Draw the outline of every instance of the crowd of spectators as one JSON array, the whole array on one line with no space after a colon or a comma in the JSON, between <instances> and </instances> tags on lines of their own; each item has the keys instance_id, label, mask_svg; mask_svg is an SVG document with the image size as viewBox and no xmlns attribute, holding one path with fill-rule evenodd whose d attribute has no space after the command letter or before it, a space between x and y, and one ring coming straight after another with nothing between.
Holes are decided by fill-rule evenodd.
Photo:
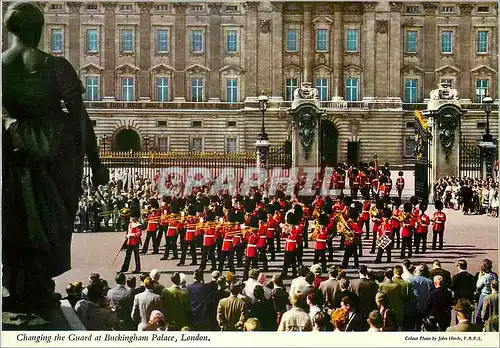
<instances>
[{"instance_id":1,"label":"crowd of spectators","mask_svg":"<svg viewBox=\"0 0 500 348\"><path fill-rule=\"evenodd\" d=\"M68 285L66 299L71 303L83 324L88 330L191 331L410 331L498 331L498 275L492 271L492 261L485 259L479 272L474 275L468 272L466 260L458 260L456 273L452 276L451 272L442 268L438 259L430 267L422 263L413 264L406 258L402 263L384 271L373 271L361 264L357 279L349 279L341 268L332 265L327 276L323 276L319 265L301 268L298 277L292 280L290 287L286 288L281 277L275 274L271 279L256 269L251 270L247 281L242 282L229 272L223 276L217 271L212 272L210 281L205 282L203 270L194 271L192 284L186 284L186 275L178 272L172 273L169 286L160 280L161 274L157 269L140 275L140 284L136 285L136 277L118 273L115 279L116 285L112 287L96 273L91 273L87 287L80 282Z\"/></svg>"},{"instance_id":2,"label":"crowd of spectators","mask_svg":"<svg viewBox=\"0 0 500 348\"><path fill-rule=\"evenodd\" d=\"M492 178L486 179L461 178L451 177L444 177L435 182L433 188L434 200L442 200L446 208L458 210L462 210L465 215L471 214L486 215L493 217L498 217L499 200L498 193L498 186Z\"/></svg>"}]
</instances>

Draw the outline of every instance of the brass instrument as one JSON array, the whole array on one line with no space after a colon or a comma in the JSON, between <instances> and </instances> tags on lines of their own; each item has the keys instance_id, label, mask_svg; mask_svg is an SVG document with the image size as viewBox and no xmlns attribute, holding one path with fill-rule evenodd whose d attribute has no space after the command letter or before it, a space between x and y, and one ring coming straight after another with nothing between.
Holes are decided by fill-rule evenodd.
<instances>
[{"instance_id":1,"label":"brass instrument","mask_svg":"<svg viewBox=\"0 0 500 348\"><path fill-rule=\"evenodd\" d=\"M351 242L354 241L355 237L355 233L351 230L348 224L342 214L339 214L337 218L337 223L336 221L337 227L337 232L341 234L344 238L344 240Z\"/></svg>"},{"instance_id":2,"label":"brass instrument","mask_svg":"<svg viewBox=\"0 0 500 348\"><path fill-rule=\"evenodd\" d=\"M314 222L314 225L312 226L313 232L309 234L309 240L315 241L317 238L321 230L321 225L320 227L319 222L317 218Z\"/></svg>"},{"instance_id":3,"label":"brass instrument","mask_svg":"<svg viewBox=\"0 0 500 348\"><path fill-rule=\"evenodd\" d=\"M370 217L374 217L378 215L378 209L374 206L370 208L369 213Z\"/></svg>"}]
</instances>

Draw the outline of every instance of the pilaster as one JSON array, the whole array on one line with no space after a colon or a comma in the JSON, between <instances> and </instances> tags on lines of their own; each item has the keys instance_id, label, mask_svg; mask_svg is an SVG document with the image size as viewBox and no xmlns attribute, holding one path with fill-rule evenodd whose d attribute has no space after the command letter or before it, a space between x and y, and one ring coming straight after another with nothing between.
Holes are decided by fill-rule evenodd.
<instances>
[{"instance_id":1,"label":"pilaster","mask_svg":"<svg viewBox=\"0 0 500 348\"><path fill-rule=\"evenodd\" d=\"M391 2L390 5L391 14L389 33L390 34L389 41L389 58L390 66L389 70L390 80L389 84L390 88L390 92L389 96L393 98L401 98L401 48L401 17L402 3L398 2Z\"/></svg>"},{"instance_id":2,"label":"pilaster","mask_svg":"<svg viewBox=\"0 0 500 348\"><path fill-rule=\"evenodd\" d=\"M80 55L81 57L80 48L80 10L82 3L80 2L68 2L67 5L70 13L69 16L68 34L69 36L69 53L67 57L69 61L78 72L80 67Z\"/></svg>"},{"instance_id":3,"label":"pilaster","mask_svg":"<svg viewBox=\"0 0 500 348\"><path fill-rule=\"evenodd\" d=\"M459 87L459 95L463 98L468 98L474 94L473 88L471 88L471 63L476 50L473 46L473 37L471 12L474 6L473 4L459 4L461 19L458 36L459 39L457 43L458 51L454 54L458 59L456 60L461 76L459 86L452 86L455 88Z\"/></svg>"},{"instance_id":4,"label":"pilaster","mask_svg":"<svg viewBox=\"0 0 500 348\"><path fill-rule=\"evenodd\" d=\"M175 66L174 81L175 85L174 90L174 101L185 101L187 92L185 71L186 65L186 43L185 30L187 30L186 23L186 4L174 4L176 14L174 24L175 22L174 32L175 30L175 47L174 68Z\"/></svg>"},{"instance_id":5,"label":"pilaster","mask_svg":"<svg viewBox=\"0 0 500 348\"><path fill-rule=\"evenodd\" d=\"M376 3L366 3L364 5L363 22L364 34L362 38L363 42L362 49L363 49L364 65L363 69L364 75L364 89L363 94L365 98L375 98L375 9L377 5Z\"/></svg>"},{"instance_id":6,"label":"pilaster","mask_svg":"<svg viewBox=\"0 0 500 348\"><path fill-rule=\"evenodd\" d=\"M104 60L104 94L103 99L111 100L115 100L115 77L116 55L115 15L116 3L111 2L109 3L103 3L105 10L104 37L105 37Z\"/></svg>"},{"instance_id":7,"label":"pilaster","mask_svg":"<svg viewBox=\"0 0 500 348\"><path fill-rule=\"evenodd\" d=\"M343 38L345 34L344 35L343 28L343 5L337 4L333 6L334 10L333 35L333 87L332 94L334 100L342 99L343 91L342 93L343 83L343 64L344 42Z\"/></svg>"},{"instance_id":8,"label":"pilaster","mask_svg":"<svg viewBox=\"0 0 500 348\"><path fill-rule=\"evenodd\" d=\"M244 5L246 13L246 22L245 63L245 70L247 73L245 77L246 97L247 98L257 97L260 93L257 87L257 77L258 47L257 37L259 28L258 21L258 10L259 2L245 2Z\"/></svg>"},{"instance_id":9,"label":"pilaster","mask_svg":"<svg viewBox=\"0 0 500 348\"><path fill-rule=\"evenodd\" d=\"M424 83L424 90L423 95L427 96L436 86L435 79L435 69L436 51L438 48L438 43L436 42L437 36L436 13L438 6L436 3L424 3L423 5L425 13L423 33L423 40L420 40L424 46L422 51L423 53Z\"/></svg>"},{"instance_id":10,"label":"pilaster","mask_svg":"<svg viewBox=\"0 0 500 348\"><path fill-rule=\"evenodd\" d=\"M272 52L272 66L271 70L272 78L270 94L272 98L283 98L283 48L283 3L273 2L272 5L273 12L272 13L272 29L271 33L272 37L272 42L271 46Z\"/></svg>"},{"instance_id":11,"label":"pilaster","mask_svg":"<svg viewBox=\"0 0 500 348\"><path fill-rule=\"evenodd\" d=\"M139 3L140 13L140 22L139 26L140 36L140 61L139 65L140 69L139 74L139 100L151 100L151 86L149 69L151 65L151 16L150 11L154 3Z\"/></svg>"},{"instance_id":12,"label":"pilaster","mask_svg":"<svg viewBox=\"0 0 500 348\"><path fill-rule=\"evenodd\" d=\"M219 71L221 68L221 57L223 53L221 45L222 40L221 35L221 21L220 10L222 6L220 3L212 3L208 5L210 12L210 21L209 40L206 44L211 46L208 50L209 55L208 59L210 72L209 82L210 81L209 95L208 100L217 102L221 100L220 91L221 90L220 85L221 84Z\"/></svg>"},{"instance_id":13,"label":"pilaster","mask_svg":"<svg viewBox=\"0 0 500 348\"><path fill-rule=\"evenodd\" d=\"M312 12L315 4L307 3L303 3L303 34L302 32L303 39L303 50L302 54L303 58L303 82L310 82L314 84L312 72L313 68L312 35Z\"/></svg>"}]
</instances>

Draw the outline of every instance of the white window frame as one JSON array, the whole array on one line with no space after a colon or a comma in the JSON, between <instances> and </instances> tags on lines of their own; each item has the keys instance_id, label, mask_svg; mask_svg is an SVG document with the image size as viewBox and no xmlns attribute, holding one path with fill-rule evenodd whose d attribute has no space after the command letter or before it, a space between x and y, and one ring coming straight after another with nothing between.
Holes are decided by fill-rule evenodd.
<instances>
[{"instance_id":1,"label":"white window frame","mask_svg":"<svg viewBox=\"0 0 500 348\"><path fill-rule=\"evenodd\" d=\"M170 147L169 144L169 137L165 136L162 136L157 138L157 142L158 152L169 152ZM166 150L162 149L162 145L166 147ZM162 143L163 141L163 145Z\"/></svg>"},{"instance_id":2,"label":"white window frame","mask_svg":"<svg viewBox=\"0 0 500 348\"><path fill-rule=\"evenodd\" d=\"M321 53L328 52L329 46L329 30L324 28L320 28L315 30L315 51ZM325 36L324 40L318 40L318 34L325 32ZM324 43L324 48L318 48L318 43L320 42Z\"/></svg>"},{"instance_id":3,"label":"white window frame","mask_svg":"<svg viewBox=\"0 0 500 348\"><path fill-rule=\"evenodd\" d=\"M99 101L100 99L100 79L98 75L86 75L85 78L85 100L88 101ZM96 88L95 89L95 95L96 93L95 97L93 91L91 96L96 98L91 98L89 97L89 93L91 89L89 87L89 79L95 79L96 85L91 85L92 89Z\"/></svg>"},{"instance_id":4,"label":"white window frame","mask_svg":"<svg viewBox=\"0 0 500 348\"><path fill-rule=\"evenodd\" d=\"M155 28L155 52L158 54L164 54L169 52L170 47L170 32L169 28L163 27L157 27L159 28ZM166 33L166 49L164 50L160 49L160 39L159 35L161 31Z\"/></svg>"},{"instance_id":5,"label":"white window frame","mask_svg":"<svg viewBox=\"0 0 500 348\"><path fill-rule=\"evenodd\" d=\"M418 37L419 35L418 30L414 29L407 29L405 32L405 53L414 54L418 53ZM412 51L411 52L408 48L409 42L410 44L409 37L409 33L415 33L415 38L414 45L415 49Z\"/></svg>"},{"instance_id":6,"label":"white window frame","mask_svg":"<svg viewBox=\"0 0 500 348\"><path fill-rule=\"evenodd\" d=\"M120 52L125 53L130 53L135 52L135 29L133 28L121 28L120 31ZM131 50L125 49L129 47L123 47L125 46L124 33L127 32L131 32Z\"/></svg>"},{"instance_id":7,"label":"white window frame","mask_svg":"<svg viewBox=\"0 0 500 348\"><path fill-rule=\"evenodd\" d=\"M190 138L190 148L189 146L190 152L196 153L200 153L204 151L204 140L202 136L194 136ZM200 143L200 147L199 151L195 150L195 148L194 144L195 140L198 140L199 138Z\"/></svg>"},{"instance_id":8,"label":"white window frame","mask_svg":"<svg viewBox=\"0 0 500 348\"><path fill-rule=\"evenodd\" d=\"M404 83L404 99L405 97L404 103L417 103L419 99L419 95L418 90L419 80L416 78L405 78ZM413 82L416 84L413 86L408 86L408 82ZM410 90L410 96L411 97L407 98L407 91Z\"/></svg>"},{"instance_id":9,"label":"white window frame","mask_svg":"<svg viewBox=\"0 0 500 348\"><path fill-rule=\"evenodd\" d=\"M230 154L237 153L238 151L238 140L236 136L229 136L225 138L225 152L226 154ZM229 141L233 141L234 139L234 151L229 151L230 147L229 145Z\"/></svg>"},{"instance_id":10,"label":"white window frame","mask_svg":"<svg viewBox=\"0 0 500 348\"><path fill-rule=\"evenodd\" d=\"M453 54L454 44L453 46L454 32L453 30L442 30L440 34L440 46L441 54ZM445 33L449 34L450 46L450 50L448 51L443 51L444 35Z\"/></svg>"},{"instance_id":11,"label":"white window frame","mask_svg":"<svg viewBox=\"0 0 500 348\"><path fill-rule=\"evenodd\" d=\"M226 81L226 102L231 103L235 103L239 102L239 82L237 78L231 77L233 78L227 78ZM229 97L233 95L233 93L236 93L236 100L231 100L234 98L230 97L232 98ZM237 85L229 85L230 81L235 81Z\"/></svg>"},{"instance_id":12,"label":"white window frame","mask_svg":"<svg viewBox=\"0 0 500 348\"><path fill-rule=\"evenodd\" d=\"M50 28L50 38L49 36L50 51L51 53L62 54L64 53L64 40L65 42L64 28L60 27L52 27L54 28ZM53 33L55 32L59 32L61 37L60 40L60 46L61 44L60 51L58 48L54 49L54 44L56 43L52 40L54 39Z\"/></svg>"},{"instance_id":13,"label":"white window frame","mask_svg":"<svg viewBox=\"0 0 500 348\"><path fill-rule=\"evenodd\" d=\"M286 78L285 81L285 100L288 101L293 101L293 97L295 89L297 89L299 81L297 77L292 77L290 78ZM295 85L290 84L289 86L288 81L293 81L291 80L295 80ZM291 98L289 99L288 100L288 95Z\"/></svg>"},{"instance_id":14,"label":"white window frame","mask_svg":"<svg viewBox=\"0 0 500 348\"><path fill-rule=\"evenodd\" d=\"M204 53L205 47L205 30L200 28L192 28L190 32L190 49L191 53L200 54ZM201 49L199 50L195 50L194 44L195 46L194 34L199 32L200 34L201 32Z\"/></svg>"},{"instance_id":15,"label":"white window frame","mask_svg":"<svg viewBox=\"0 0 500 348\"><path fill-rule=\"evenodd\" d=\"M490 34L488 30L479 30L477 31L476 40L476 54L479 55L485 55L489 53L489 38ZM486 35L485 49L484 51L480 51L479 49L480 41L479 42L480 33L485 33Z\"/></svg>"},{"instance_id":16,"label":"white window frame","mask_svg":"<svg viewBox=\"0 0 500 348\"><path fill-rule=\"evenodd\" d=\"M98 53L100 50L100 41L99 39L100 37L98 28L86 28L85 31L85 44L86 52L89 53ZM96 45L95 50L90 49L89 44L90 43L89 36L89 32L91 32L91 31L95 32L96 38L95 37Z\"/></svg>"},{"instance_id":17,"label":"white window frame","mask_svg":"<svg viewBox=\"0 0 500 348\"><path fill-rule=\"evenodd\" d=\"M156 100L160 102L168 102L170 99L169 94L170 96L170 77L166 76L155 76L155 88ZM162 99L161 100L159 90L160 92L160 88L164 91L166 88L166 99ZM159 84L160 79L162 81L162 85L161 87ZM165 80L167 81L166 86L163 83Z\"/></svg>"},{"instance_id":18,"label":"white window frame","mask_svg":"<svg viewBox=\"0 0 500 348\"><path fill-rule=\"evenodd\" d=\"M135 77L133 76L121 76L120 82L121 94L121 100L129 102L136 101L136 94ZM132 100L128 100L129 93L128 89L129 91L130 87L132 90ZM131 80L132 84L131 85L127 84L126 87L124 84L125 80ZM126 92L125 88L126 89L128 90Z\"/></svg>"},{"instance_id":19,"label":"white window frame","mask_svg":"<svg viewBox=\"0 0 500 348\"><path fill-rule=\"evenodd\" d=\"M235 28L227 28L225 34L225 50L226 54L235 54L239 52L239 30ZM234 47L236 48L233 50L229 50L230 40L229 40L231 35L232 35L235 34Z\"/></svg>"},{"instance_id":20,"label":"white window frame","mask_svg":"<svg viewBox=\"0 0 500 348\"><path fill-rule=\"evenodd\" d=\"M285 32L285 46L286 52L294 53L299 51L299 30L294 28L287 28ZM290 33L295 33L295 38L293 41L289 39L288 34ZM290 48L290 42L294 42L295 47L294 48Z\"/></svg>"},{"instance_id":21,"label":"white window frame","mask_svg":"<svg viewBox=\"0 0 500 348\"><path fill-rule=\"evenodd\" d=\"M360 78L351 76L352 77L346 77L345 80L345 100L348 101L359 101L360 97ZM354 89L355 86L356 90L356 95L354 99L350 99L347 97L351 94L347 91ZM356 85L354 86L348 85L348 82L351 80L356 81Z\"/></svg>"},{"instance_id":22,"label":"white window frame","mask_svg":"<svg viewBox=\"0 0 500 348\"><path fill-rule=\"evenodd\" d=\"M195 76L191 77L190 91L191 97L191 102L203 102L205 99L205 77L203 76L198 76L194 77ZM199 92L201 89L201 99L200 97L196 98L198 100L194 100L195 95L194 91L195 89ZM201 81L201 87L199 84L200 79ZM197 81L196 86L194 84L195 81Z\"/></svg>"},{"instance_id":23,"label":"white window frame","mask_svg":"<svg viewBox=\"0 0 500 348\"><path fill-rule=\"evenodd\" d=\"M318 97L319 101L328 101L329 99L329 79L326 77L316 77L314 83L315 81L315 87L318 91ZM326 81L326 85L322 85L325 83ZM320 82L319 86L318 82ZM323 91L325 92L323 95Z\"/></svg>"},{"instance_id":24,"label":"white window frame","mask_svg":"<svg viewBox=\"0 0 500 348\"><path fill-rule=\"evenodd\" d=\"M475 102L478 103L482 103L483 100L485 96L489 94L488 89L489 91L490 85L490 80L486 78L479 78L475 80ZM480 81L486 81L486 86L484 86L478 87L478 82Z\"/></svg>"},{"instance_id":25,"label":"white window frame","mask_svg":"<svg viewBox=\"0 0 500 348\"><path fill-rule=\"evenodd\" d=\"M346 52L351 53L355 53L359 52L359 30L355 28L347 28L345 32L346 37L346 44L345 48ZM349 49L349 42L351 42L354 40L349 40L349 32L354 32L356 36L355 41L355 49L353 50Z\"/></svg>"}]
</instances>

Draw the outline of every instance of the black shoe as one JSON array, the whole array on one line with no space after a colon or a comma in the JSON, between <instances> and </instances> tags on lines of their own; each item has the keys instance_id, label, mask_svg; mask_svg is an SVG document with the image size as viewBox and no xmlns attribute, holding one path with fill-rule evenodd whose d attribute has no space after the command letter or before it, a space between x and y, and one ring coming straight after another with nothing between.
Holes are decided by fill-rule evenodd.
<instances>
[{"instance_id":1,"label":"black shoe","mask_svg":"<svg viewBox=\"0 0 500 348\"><path fill-rule=\"evenodd\" d=\"M178 266L184 266L184 263L179 262L177 265Z\"/></svg>"},{"instance_id":2,"label":"black shoe","mask_svg":"<svg viewBox=\"0 0 500 348\"><path fill-rule=\"evenodd\" d=\"M155 251L151 254L159 254L159 251Z\"/></svg>"},{"instance_id":3,"label":"black shoe","mask_svg":"<svg viewBox=\"0 0 500 348\"><path fill-rule=\"evenodd\" d=\"M168 260L168 257L163 257L161 258L159 259L161 260Z\"/></svg>"},{"instance_id":4,"label":"black shoe","mask_svg":"<svg viewBox=\"0 0 500 348\"><path fill-rule=\"evenodd\" d=\"M197 262L193 262L188 265L190 266L195 266L199 264Z\"/></svg>"},{"instance_id":5,"label":"black shoe","mask_svg":"<svg viewBox=\"0 0 500 348\"><path fill-rule=\"evenodd\" d=\"M368 253L373 254L376 252L372 250Z\"/></svg>"},{"instance_id":6,"label":"black shoe","mask_svg":"<svg viewBox=\"0 0 500 348\"><path fill-rule=\"evenodd\" d=\"M373 262L377 264L381 263L381 260L376 260Z\"/></svg>"},{"instance_id":7,"label":"black shoe","mask_svg":"<svg viewBox=\"0 0 500 348\"><path fill-rule=\"evenodd\" d=\"M141 273L141 270L134 270L132 273L138 274L136 273Z\"/></svg>"}]
</instances>

